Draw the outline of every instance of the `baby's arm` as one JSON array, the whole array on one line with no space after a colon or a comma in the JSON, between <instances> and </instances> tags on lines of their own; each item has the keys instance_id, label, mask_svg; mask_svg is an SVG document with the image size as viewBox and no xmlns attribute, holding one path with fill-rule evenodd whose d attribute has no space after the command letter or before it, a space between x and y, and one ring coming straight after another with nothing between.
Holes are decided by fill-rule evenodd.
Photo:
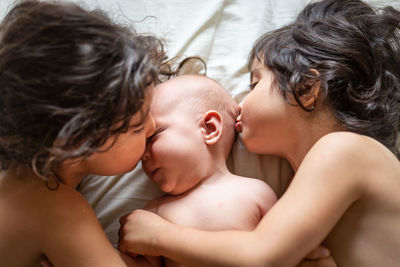
<instances>
[{"instance_id":1,"label":"baby's arm","mask_svg":"<svg viewBox=\"0 0 400 267\"><path fill-rule=\"evenodd\" d=\"M224 231L210 233L171 224L152 214L136 211L130 216L122 232L121 249L152 255L163 255L192 266L294 266L324 239L349 206L360 197L360 175L354 170L362 170L358 167L357 156L352 152L356 151L351 143L341 144L334 140L329 140L319 144L312 149L303 162L286 193L264 217L255 231Z\"/></svg>"}]
</instances>

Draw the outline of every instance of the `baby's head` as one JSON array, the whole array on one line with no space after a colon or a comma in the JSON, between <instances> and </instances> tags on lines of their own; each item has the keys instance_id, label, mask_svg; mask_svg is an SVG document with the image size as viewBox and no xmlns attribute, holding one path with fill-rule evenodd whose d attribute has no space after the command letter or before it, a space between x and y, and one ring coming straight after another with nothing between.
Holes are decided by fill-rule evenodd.
<instances>
[{"instance_id":1,"label":"baby's head","mask_svg":"<svg viewBox=\"0 0 400 267\"><path fill-rule=\"evenodd\" d=\"M140 35L127 28L115 24L100 11L88 11L72 3L57 3L41 1L22 1L10 10L0 25L0 96L0 159L3 169L24 165L34 170L39 176L46 177L53 172L63 162L69 159L86 158L100 149L107 150L106 141L135 127L138 129L145 117L151 98L147 91L158 79L159 69L164 57L160 41L153 37ZM144 151L146 137L143 135L142 145L136 151L138 161ZM138 115L135 121L130 120L134 114Z\"/></svg>"},{"instance_id":2,"label":"baby's head","mask_svg":"<svg viewBox=\"0 0 400 267\"><path fill-rule=\"evenodd\" d=\"M154 89L153 99L151 110L157 129L154 136L150 138L143 160L143 167L148 176L159 185L164 192L178 194L186 191L194 186L202 180L217 171L218 166L225 163L235 137L234 125L237 114L237 105L230 95L215 81L204 76L188 75L183 75L161 84Z\"/></svg>"}]
</instances>

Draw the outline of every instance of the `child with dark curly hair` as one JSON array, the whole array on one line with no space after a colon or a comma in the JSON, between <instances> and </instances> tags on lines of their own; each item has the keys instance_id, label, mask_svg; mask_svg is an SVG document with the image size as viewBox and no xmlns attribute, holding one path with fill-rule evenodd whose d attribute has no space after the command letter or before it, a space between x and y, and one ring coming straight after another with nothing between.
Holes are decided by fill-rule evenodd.
<instances>
[{"instance_id":1,"label":"child with dark curly hair","mask_svg":"<svg viewBox=\"0 0 400 267\"><path fill-rule=\"evenodd\" d=\"M398 266L400 261L400 166L396 144L400 122L400 12L389 6L378 12L360 0L326 0L307 5L292 24L261 36L254 46L249 58L249 68L251 72L251 91L239 106L242 112L237 119L236 128L241 134L245 145L251 152L284 156L295 170L295 175L288 189L263 218L254 231L220 231L208 232L172 224L150 212L139 210L122 219L120 250L148 255L162 255L190 266L294 266L314 247L322 241L329 249L340 267L369 266Z\"/></svg>"},{"instance_id":2,"label":"child with dark curly hair","mask_svg":"<svg viewBox=\"0 0 400 267\"><path fill-rule=\"evenodd\" d=\"M45 257L56 266L126 266L105 235L91 207L74 188L87 174L111 175L120 174L133 170L145 151L146 138L153 134L156 126L149 112L153 87L158 82L165 60L165 55L160 41L154 37L142 35L114 23L99 11L88 11L72 3L34 1L21 1L9 11L0 26L0 160L1 164L0 181L0 266L37 266Z\"/></svg>"}]
</instances>

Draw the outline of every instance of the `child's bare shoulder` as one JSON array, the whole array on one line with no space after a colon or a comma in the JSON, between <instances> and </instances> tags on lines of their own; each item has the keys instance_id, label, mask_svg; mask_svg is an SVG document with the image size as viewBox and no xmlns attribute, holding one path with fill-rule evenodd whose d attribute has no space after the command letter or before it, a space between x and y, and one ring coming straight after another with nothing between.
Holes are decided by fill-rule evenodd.
<instances>
[{"instance_id":1,"label":"child's bare shoulder","mask_svg":"<svg viewBox=\"0 0 400 267\"><path fill-rule=\"evenodd\" d=\"M1 203L7 203L7 209L10 216L15 216L15 220L26 226L28 224L37 229L37 233L43 233L47 231L52 231L63 226L67 226L69 221L79 218L79 221L86 216L95 216L86 200L72 187L60 184L56 190L52 190L47 187L44 181L38 180L21 180L13 182L7 182L7 185L2 185L0 191L7 190L0 198ZM14 228L20 224L14 224Z\"/></svg>"},{"instance_id":2,"label":"child's bare shoulder","mask_svg":"<svg viewBox=\"0 0 400 267\"><path fill-rule=\"evenodd\" d=\"M96 220L95 215L90 211L90 207L82 196L71 187L60 185L57 190L51 190L47 188L45 182L38 179L22 179L14 177L1 177L0 190L0 215L2 219L0 223L0 233L4 241L7 240L7 249L1 251L9 252L9 256L18 251L21 256L7 259L7 255L1 255L1 258L13 265L29 266L33 264L32 259L38 259L41 254L49 254L56 249L55 244L62 250L66 239L64 235L73 235L78 234L75 240L79 240L79 233L74 231L80 223L79 222L90 220Z\"/></svg>"},{"instance_id":3,"label":"child's bare shoulder","mask_svg":"<svg viewBox=\"0 0 400 267\"><path fill-rule=\"evenodd\" d=\"M398 171L387 172L388 168L393 169L399 169L399 162L393 153L383 145L372 138L365 136L349 132L334 132L324 136L317 141L305 157L299 168L296 176L300 175L311 183L313 178L317 178L320 181L329 181L330 179L337 184L342 180L348 186L352 185L359 189L370 182L367 182L380 176L390 176ZM321 180L322 176L325 179Z\"/></svg>"},{"instance_id":4,"label":"child's bare shoulder","mask_svg":"<svg viewBox=\"0 0 400 267\"><path fill-rule=\"evenodd\" d=\"M378 162L381 163L383 156L386 161L388 158L395 159L394 154L384 146L374 139L363 135L349 132L334 132L324 136L318 140L306 156L305 160L312 158L318 159L320 163L339 164L361 164Z\"/></svg>"}]
</instances>

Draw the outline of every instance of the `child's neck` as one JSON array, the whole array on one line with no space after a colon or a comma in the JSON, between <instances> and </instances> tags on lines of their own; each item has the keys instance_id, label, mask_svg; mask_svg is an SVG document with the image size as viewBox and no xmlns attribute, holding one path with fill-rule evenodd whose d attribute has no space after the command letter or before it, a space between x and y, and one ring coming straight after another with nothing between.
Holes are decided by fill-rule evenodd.
<instances>
[{"instance_id":1,"label":"child's neck","mask_svg":"<svg viewBox=\"0 0 400 267\"><path fill-rule=\"evenodd\" d=\"M76 168L72 165L70 166L63 166L58 169L55 174L57 178L65 184L70 186L75 187L83 180L83 178L87 176L88 174L81 171L80 169Z\"/></svg>"}]
</instances>

